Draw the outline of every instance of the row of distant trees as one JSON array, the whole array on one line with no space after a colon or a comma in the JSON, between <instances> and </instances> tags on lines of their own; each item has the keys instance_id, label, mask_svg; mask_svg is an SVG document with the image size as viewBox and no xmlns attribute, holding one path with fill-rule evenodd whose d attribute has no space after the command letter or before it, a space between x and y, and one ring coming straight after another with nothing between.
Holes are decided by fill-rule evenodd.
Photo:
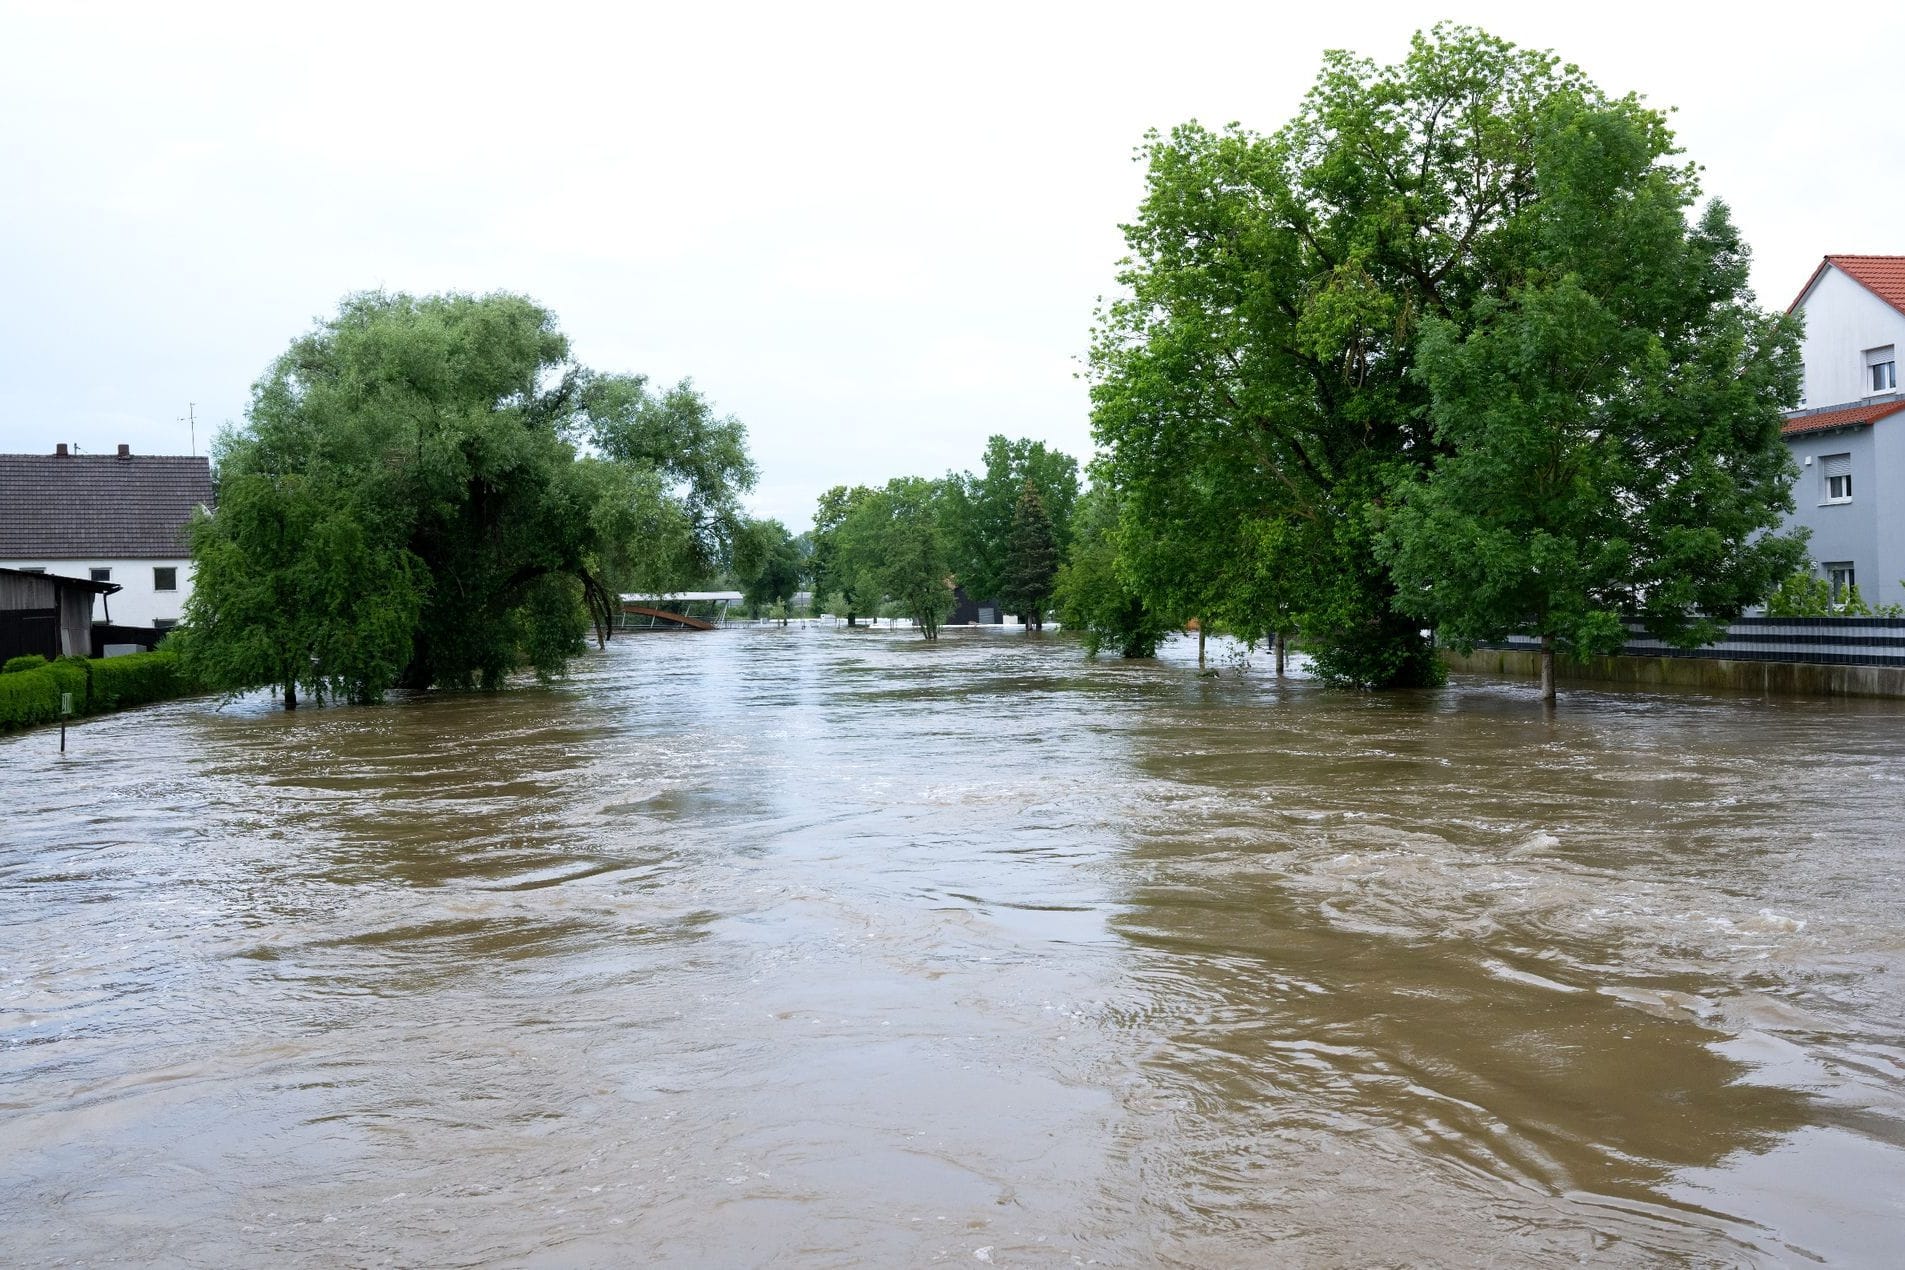
<instances>
[{"instance_id":1,"label":"row of distant trees","mask_svg":"<svg viewBox=\"0 0 1905 1270\"><path fill-rule=\"evenodd\" d=\"M749 605L784 607L803 584L811 588L817 604L845 617L849 625L888 612L909 618L926 639L933 640L955 604L954 587L962 588L969 597L1022 615L1029 628L1041 629L1053 602L1079 496L1078 461L1039 442L994 435L987 444L980 472L950 473L942 478L898 477L880 487L836 485L819 496L811 532L796 537L776 520L751 524L736 555L736 570Z\"/></svg>"}]
</instances>

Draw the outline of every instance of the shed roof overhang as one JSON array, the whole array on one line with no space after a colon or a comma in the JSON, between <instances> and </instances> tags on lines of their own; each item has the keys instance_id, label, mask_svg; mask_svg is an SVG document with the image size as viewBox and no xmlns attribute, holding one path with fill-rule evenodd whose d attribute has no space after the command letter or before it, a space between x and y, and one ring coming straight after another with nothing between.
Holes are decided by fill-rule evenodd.
<instances>
[{"instance_id":1,"label":"shed roof overhang","mask_svg":"<svg viewBox=\"0 0 1905 1270\"><path fill-rule=\"evenodd\" d=\"M122 584L75 578L63 575L10 568L0 568L0 573L16 577L40 579L54 583L57 587L82 590L97 594L109 595L121 591Z\"/></svg>"}]
</instances>

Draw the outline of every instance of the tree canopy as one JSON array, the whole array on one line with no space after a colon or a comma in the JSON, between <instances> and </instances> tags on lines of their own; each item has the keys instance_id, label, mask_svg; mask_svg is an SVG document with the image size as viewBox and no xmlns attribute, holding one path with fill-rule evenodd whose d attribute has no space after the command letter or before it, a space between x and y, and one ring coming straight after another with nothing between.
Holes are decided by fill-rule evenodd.
<instances>
[{"instance_id":1,"label":"tree canopy","mask_svg":"<svg viewBox=\"0 0 1905 1270\"><path fill-rule=\"evenodd\" d=\"M1077 461L1071 456L1030 439L1012 440L999 433L989 437L983 457L983 471L949 475L943 485L942 519L957 581L975 600L989 600L1002 595L1015 514L1024 486L1029 482L1037 491L1061 555L1070 546L1072 518L1080 487Z\"/></svg>"},{"instance_id":2,"label":"tree canopy","mask_svg":"<svg viewBox=\"0 0 1905 1270\"><path fill-rule=\"evenodd\" d=\"M750 521L742 537L746 550L736 549L735 573L742 580L743 600L756 615L761 607L780 606L785 625L785 607L799 590L805 564L798 541L778 520Z\"/></svg>"},{"instance_id":3,"label":"tree canopy","mask_svg":"<svg viewBox=\"0 0 1905 1270\"><path fill-rule=\"evenodd\" d=\"M1676 165L1665 120L1632 98L1608 99L1575 68L1464 26L1437 26L1392 67L1333 51L1295 117L1273 135L1187 124L1146 140L1147 192L1126 234L1125 294L1101 311L1092 352L1094 429L1126 524L1118 573L1161 613L1218 615L1247 631L1298 629L1325 677L1366 687L1435 682L1441 669L1418 628L1427 617L1459 633L1542 619L1537 592L1556 602L1569 638L1594 645L1614 608L1632 603L1663 630L1690 637L1770 584L1787 549L1760 545L1784 455L1767 423L1788 394L1788 356L1778 324L1753 308L1740 271L1745 250L1718 209L1690 229L1681 214L1696 194L1692 169ZM1593 449L1625 452L1625 472L1594 515L1562 504L1609 474L1580 452L1531 487L1543 429L1548 439L1623 434ZM1602 541L1569 584L1526 586L1529 568L1555 569L1554 543L1504 547L1548 518L1570 542ZM1486 616L1464 602L1479 584L1474 548L1490 532ZM1481 506L1490 489L1540 513L1490 520Z\"/></svg>"},{"instance_id":4,"label":"tree canopy","mask_svg":"<svg viewBox=\"0 0 1905 1270\"><path fill-rule=\"evenodd\" d=\"M639 376L606 376L576 365L551 313L522 296L365 294L347 298L336 315L293 343L255 386L245 425L217 441L218 511L194 526L196 578L184 625L187 653L206 682L229 691L276 684L294 705L297 690L369 700L391 686L495 687L521 665L552 676L580 649L591 618L604 635L618 585L671 589L691 582L731 552L737 498L755 479L741 424L714 416L688 383L656 395Z\"/></svg>"},{"instance_id":5,"label":"tree canopy","mask_svg":"<svg viewBox=\"0 0 1905 1270\"><path fill-rule=\"evenodd\" d=\"M923 638L936 641L942 623L953 609L952 581L940 518L943 487L939 482L916 477L892 479L882 490L863 490L853 499L837 527L830 531L833 573L842 592L858 596L859 611L871 612L882 598L892 602L913 621Z\"/></svg>"},{"instance_id":6,"label":"tree canopy","mask_svg":"<svg viewBox=\"0 0 1905 1270\"><path fill-rule=\"evenodd\" d=\"M1121 537L1125 527L1115 487L1108 481L1096 479L1078 504L1072 549L1059 571L1055 586L1059 620L1068 631L1078 632L1091 654L1113 646L1126 658L1152 657L1162 639L1177 623L1151 606L1144 594L1128 583L1121 569Z\"/></svg>"}]
</instances>

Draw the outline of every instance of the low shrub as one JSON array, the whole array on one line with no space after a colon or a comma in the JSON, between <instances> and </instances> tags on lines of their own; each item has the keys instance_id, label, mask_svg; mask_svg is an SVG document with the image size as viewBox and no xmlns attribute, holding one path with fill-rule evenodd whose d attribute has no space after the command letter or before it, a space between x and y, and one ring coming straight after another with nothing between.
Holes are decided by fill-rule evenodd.
<instances>
[{"instance_id":1,"label":"low shrub","mask_svg":"<svg viewBox=\"0 0 1905 1270\"><path fill-rule=\"evenodd\" d=\"M60 715L62 680L49 665L35 668L0 674L0 730L8 730L57 720Z\"/></svg>"},{"instance_id":2,"label":"low shrub","mask_svg":"<svg viewBox=\"0 0 1905 1270\"><path fill-rule=\"evenodd\" d=\"M15 673L42 667L48 664L47 658L39 654L27 654L8 659L0 668L0 674L6 674Z\"/></svg>"},{"instance_id":3,"label":"low shrub","mask_svg":"<svg viewBox=\"0 0 1905 1270\"><path fill-rule=\"evenodd\" d=\"M120 709L188 695L194 690L180 670L178 655L166 652L150 652L90 661L90 689L89 708L96 711Z\"/></svg>"}]
</instances>

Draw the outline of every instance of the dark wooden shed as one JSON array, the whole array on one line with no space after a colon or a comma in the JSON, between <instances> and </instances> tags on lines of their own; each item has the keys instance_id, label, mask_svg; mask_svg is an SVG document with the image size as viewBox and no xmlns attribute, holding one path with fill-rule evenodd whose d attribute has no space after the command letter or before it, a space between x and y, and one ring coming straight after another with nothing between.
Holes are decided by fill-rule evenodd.
<instances>
[{"instance_id":1,"label":"dark wooden shed","mask_svg":"<svg viewBox=\"0 0 1905 1270\"><path fill-rule=\"evenodd\" d=\"M95 596L117 592L120 584L83 580L38 572L0 568L0 660L36 653L51 659L64 655L92 656L92 611Z\"/></svg>"}]
</instances>

